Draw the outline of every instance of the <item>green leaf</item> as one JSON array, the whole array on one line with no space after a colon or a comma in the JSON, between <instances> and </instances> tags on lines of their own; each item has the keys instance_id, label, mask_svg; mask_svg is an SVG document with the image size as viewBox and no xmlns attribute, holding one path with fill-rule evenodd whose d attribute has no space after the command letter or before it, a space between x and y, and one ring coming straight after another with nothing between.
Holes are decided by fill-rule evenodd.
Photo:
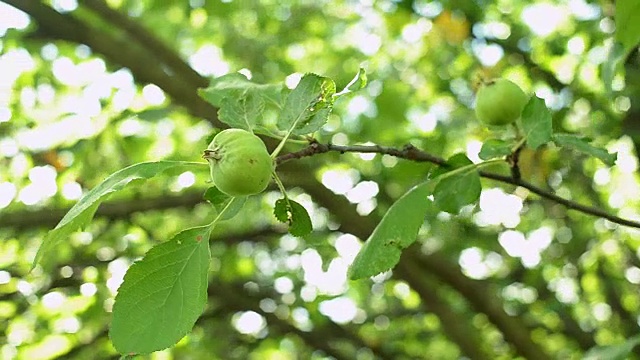
<instances>
[{"instance_id":1,"label":"green leaf","mask_svg":"<svg viewBox=\"0 0 640 360\"><path fill-rule=\"evenodd\" d=\"M349 270L349 278L353 280L374 276L391 269L398 263L402 250L415 242L419 230L424 221L427 211L432 203L427 197L433 192L434 179L422 183L412 188L393 204L375 229L354 260Z\"/></svg>"},{"instance_id":2,"label":"green leaf","mask_svg":"<svg viewBox=\"0 0 640 360\"><path fill-rule=\"evenodd\" d=\"M247 79L243 74L237 73L231 73L211 80L209 87L198 90L199 96L212 105L219 108L224 107L223 99L230 98L238 100L250 93L253 96L260 98L266 103L281 108L283 105L284 97L289 91L282 83L276 84L256 84Z\"/></svg>"},{"instance_id":3,"label":"green leaf","mask_svg":"<svg viewBox=\"0 0 640 360\"><path fill-rule=\"evenodd\" d=\"M253 85L243 74L237 73L230 73L219 77L212 79L209 86L205 89L199 89L198 92L203 99L212 105L219 108L224 104L222 102L224 98L229 96L234 93L238 93L238 90L244 91L253 86Z\"/></svg>"},{"instance_id":4,"label":"green leaf","mask_svg":"<svg viewBox=\"0 0 640 360\"><path fill-rule=\"evenodd\" d=\"M611 95L612 91L612 84L616 73L621 69L625 59L628 55L627 51L624 48L621 44L615 43L610 50L607 60L603 63L602 74L602 80L605 86L607 94Z\"/></svg>"},{"instance_id":5,"label":"green leaf","mask_svg":"<svg viewBox=\"0 0 640 360\"><path fill-rule=\"evenodd\" d=\"M279 84L260 84L256 86L255 91L265 102L268 105L276 108L280 111L284 106L285 101L291 91L285 85L281 83Z\"/></svg>"},{"instance_id":6,"label":"green leaf","mask_svg":"<svg viewBox=\"0 0 640 360\"><path fill-rule=\"evenodd\" d=\"M345 88L349 90L350 91L356 91L364 88L367 84L368 80L366 72L364 68L359 68L359 70L355 77L350 82Z\"/></svg>"},{"instance_id":7,"label":"green leaf","mask_svg":"<svg viewBox=\"0 0 640 360\"><path fill-rule=\"evenodd\" d=\"M512 142L508 142L503 140L495 139L491 139L484 142L481 149L479 153L479 158L483 160L489 160L495 158L499 158L510 155L515 144Z\"/></svg>"},{"instance_id":8,"label":"green leaf","mask_svg":"<svg viewBox=\"0 0 640 360\"><path fill-rule=\"evenodd\" d=\"M204 195L204 199L210 202L213 206L219 215L224 209L224 213L219 220L227 220L232 218L239 213L242 209L246 201L247 197L231 197L221 192L217 187L211 187L206 190ZM231 204L227 209L227 207L231 202Z\"/></svg>"},{"instance_id":9,"label":"green leaf","mask_svg":"<svg viewBox=\"0 0 640 360\"><path fill-rule=\"evenodd\" d=\"M290 207L287 203L286 198L284 198L276 201L274 208L274 215L277 220L283 223L288 223L290 220Z\"/></svg>"},{"instance_id":10,"label":"green leaf","mask_svg":"<svg viewBox=\"0 0 640 360\"><path fill-rule=\"evenodd\" d=\"M122 354L145 354L164 349L177 343L193 326L198 317L202 314L207 301L208 274L210 258L209 248L210 226L203 226L185 230L174 236L171 240L155 246L147 252L143 259L134 263L128 270L118 291L113 308L113 317L109 334L114 346Z\"/></svg>"},{"instance_id":11,"label":"green leaf","mask_svg":"<svg viewBox=\"0 0 640 360\"><path fill-rule=\"evenodd\" d=\"M223 193L216 187L212 186L207 189L204 194L203 198L212 204L216 209L216 210L220 210L224 208L226 203L231 197Z\"/></svg>"},{"instance_id":12,"label":"green leaf","mask_svg":"<svg viewBox=\"0 0 640 360\"><path fill-rule=\"evenodd\" d=\"M456 215L462 207L474 203L479 199L482 188L478 172L474 167L467 171L465 171L448 176L440 176L440 180L435 187L433 194L435 202L439 209ZM454 169L474 164L463 154L457 154L447 161Z\"/></svg>"},{"instance_id":13,"label":"green leaf","mask_svg":"<svg viewBox=\"0 0 640 360\"><path fill-rule=\"evenodd\" d=\"M623 360L632 358L631 353L636 346L640 344L640 335L636 335L625 342L621 344L605 346L597 346L592 348L584 355L583 360Z\"/></svg>"},{"instance_id":14,"label":"green leaf","mask_svg":"<svg viewBox=\"0 0 640 360\"><path fill-rule=\"evenodd\" d=\"M640 1L636 0L617 0L615 3L616 8L614 17L616 26L616 32L615 37L616 41L622 44L626 51L626 53L637 46L640 41Z\"/></svg>"},{"instance_id":15,"label":"green leaf","mask_svg":"<svg viewBox=\"0 0 640 360\"><path fill-rule=\"evenodd\" d=\"M325 124L333 106L333 96L335 93L335 83L331 79L314 74L306 74L302 78L294 90L288 95L278 121L277 125L280 130L287 131L292 129L292 134L301 135L312 133L320 128Z\"/></svg>"},{"instance_id":16,"label":"green leaf","mask_svg":"<svg viewBox=\"0 0 640 360\"><path fill-rule=\"evenodd\" d=\"M254 92L246 92L241 94L236 91L231 93L233 95L224 98L221 102L220 110L218 111L219 119L231 127L243 129L248 131L252 131L255 125L260 122L265 106L264 100Z\"/></svg>"},{"instance_id":17,"label":"green leaf","mask_svg":"<svg viewBox=\"0 0 640 360\"><path fill-rule=\"evenodd\" d=\"M604 149L590 145L587 139L571 134L559 133L561 134L554 134L553 139L555 144L561 147L566 147L600 159L604 163L609 166L614 166L617 158L617 153L610 153Z\"/></svg>"},{"instance_id":18,"label":"green leaf","mask_svg":"<svg viewBox=\"0 0 640 360\"><path fill-rule=\"evenodd\" d=\"M101 183L82 197L67 213L54 229L48 232L36 255L32 265L32 269L40 262L44 268L51 266L55 258L54 253L55 247L63 241L67 240L70 234L88 223L92 218L101 202L110 194L123 189L126 185L135 180L142 179L149 179L166 171L171 169L178 170L187 170L204 169L204 163L187 162L177 161L159 161L155 162L149 162L139 163L120 170L114 173L108 177Z\"/></svg>"},{"instance_id":19,"label":"green leaf","mask_svg":"<svg viewBox=\"0 0 640 360\"><path fill-rule=\"evenodd\" d=\"M300 204L290 199L284 198L276 201L274 209L274 215L278 221L289 224L289 232L293 235L298 237L308 235L312 230L312 223L309 215L306 209Z\"/></svg>"},{"instance_id":20,"label":"green leaf","mask_svg":"<svg viewBox=\"0 0 640 360\"><path fill-rule=\"evenodd\" d=\"M545 104L544 100L533 95L525 107L522 114L522 124L527 141L527 145L533 149L537 149L541 145L545 144L551 141L553 131L552 126L552 119L551 114Z\"/></svg>"},{"instance_id":21,"label":"green leaf","mask_svg":"<svg viewBox=\"0 0 640 360\"><path fill-rule=\"evenodd\" d=\"M606 92L610 95L612 92L612 81L617 71L621 69L626 59L633 50L637 47L640 42L640 1L636 0L617 0L615 3L615 13L614 17L616 26L615 42L610 51L607 61L603 64L602 73L602 77Z\"/></svg>"},{"instance_id":22,"label":"green leaf","mask_svg":"<svg viewBox=\"0 0 640 360\"><path fill-rule=\"evenodd\" d=\"M138 118L142 120L147 121L153 122L161 120L169 116L170 112L169 108L157 108L153 109L148 109L140 112L136 114Z\"/></svg>"},{"instance_id":23,"label":"green leaf","mask_svg":"<svg viewBox=\"0 0 640 360\"><path fill-rule=\"evenodd\" d=\"M359 90L363 88L367 85L367 81L368 81L366 72L364 68L359 68L358 72L352 80L338 93L334 95L336 97L348 94Z\"/></svg>"}]
</instances>

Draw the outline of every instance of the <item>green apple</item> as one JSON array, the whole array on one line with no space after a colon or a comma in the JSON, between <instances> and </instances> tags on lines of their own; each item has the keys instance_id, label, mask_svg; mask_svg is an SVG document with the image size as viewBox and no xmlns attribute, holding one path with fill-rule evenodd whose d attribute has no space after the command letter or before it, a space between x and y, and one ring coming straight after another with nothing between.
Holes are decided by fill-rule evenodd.
<instances>
[{"instance_id":1,"label":"green apple","mask_svg":"<svg viewBox=\"0 0 640 360\"><path fill-rule=\"evenodd\" d=\"M245 196L259 193L265 190L271 178L274 168L274 163L265 145L261 139L252 133L241 129L227 129L217 134L204 152L203 158L209 161L211 177L214 184L220 191L230 196Z\"/></svg>"},{"instance_id":2,"label":"green apple","mask_svg":"<svg viewBox=\"0 0 640 360\"><path fill-rule=\"evenodd\" d=\"M476 117L484 124L498 126L511 124L520 117L525 106L528 101L528 97L517 84L505 79L497 79L484 84L478 91L476 97L476 105L475 109Z\"/></svg>"}]
</instances>

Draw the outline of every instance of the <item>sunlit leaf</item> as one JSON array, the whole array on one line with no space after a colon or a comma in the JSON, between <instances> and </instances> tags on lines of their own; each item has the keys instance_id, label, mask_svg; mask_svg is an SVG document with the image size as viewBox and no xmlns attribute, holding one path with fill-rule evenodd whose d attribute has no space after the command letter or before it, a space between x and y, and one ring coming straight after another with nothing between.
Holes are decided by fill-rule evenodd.
<instances>
[{"instance_id":1,"label":"sunlit leaf","mask_svg":"<svg viewBox=\"0 0 640 360\"><path fill-rule=\"evenodd\" d=\"M305 236L312 232L312 223L309 215L306 209L300 204L290 199L283 198L276 201L274 209L274 215L278 221L289 224L289 232L295 236Z\"/></svg>"},{"instance_id":2,"label":"sunlit leaf","mask_svg":"<svg viewBox=\"0 0 640 360\"><path fill-rule=\"evenodd\" d=\"M279 119L277 125L280 130L286 131L293 129L292 133L298 135L302 135L311 133L317 130L325 124L333 106L333 94L335 94L335 83L331 79L314 74L306 74L302 78L294 90L288 96Z\"/></svg>"},{"instance_id":3,"label":"sunlit leaf","mask_svg":"<svg viewBox=\"0 0 640 360\"><path fill-rule=\"evenodd\" d=\"M67 240L70 234L88 223L92 218L101 202L105 200L108 195L122 189L132 181L140 179L149 179L166 171L171 169L180 170L187 170L204 169L206 164L202 163L175 161L159 161L151 162L139 163L120 170L107 177L105 180L82 197L67 213L54 229L48 232L36 255L32 266L34 267L39 263L45 268L51 265L55 258L54 251L55 247L61 242Z\"/></svg>"},{"instance_id":4,"label":"sunlit leaf","mask_svg":"<svg viewBox=\"0 0 640 360\"><path fill-rule=\"evenodd\" d=\"M199 89L198 93L202 98L215 107L221 107L223 99L235 93L239 95L243 92L254 85L242 74L238 73L230 73L211 80L209 87L203 89Z\"/></svg>"},{"instance_id":5,"label":"sunlit leaf","mask_svg":"<svg viewBox=\"0 0 640 360\"><path fill-rule=\"evenodd\" d=\"M206 191L204 195L204 199L210 202L213 206L219 215L224 209L224 213L220 219L221 220L227 220L232 218L240 212L244 206L247 198L246 196L240 197L231 197L221 192L218 188L214 187L209 187Z\"/></svg>"},{"instance_id":6,"label":"sunlit leaf","mask_svg":"<svg viewBox=\"0 0 640 360\"><path fill-rule=\"evenodd\" d=\"M620 43L615 43L610 50L607 60L602 64L602 80L605 86L606 91L609 95L613 91L612 86L613 80L617 72L621 69L625 59L628 55L626 50Z\"/></svg>"},{"instance_id":7,"label":"sunlit leaf","mask_svg":"<svg viewBox=\"0 0 640 360\"><path fill-rule=\"evenodd\" d=\"M164 119L170 114L170 110L167 108L159 108L155 109L148 109L143 111L136 114L139 119L152 122L154 121L158 121Z\"/></svg>"},{"instance_id":8,"label":"sunlit leaf","mask_svg":"<svg viewBox=\"0 0 640 360\"><path fill-rule=\"evenodd\" d=\"M620 344L605 346L597 346L592 348L584 355L583 360L624 360L632 358L632 352L635 347L640 344L640 335L637 335Z\"/></svg>"},{"instance_id":9,"label":"sunlit leaf","mask_svg":"<svg viewBox=\"0 0 640 360\"><path fill-rule=\"evenodd\" d=\"M537 149L538 147L551 141L553 131L551 114L549 110L546 106L544 100L533 95L523 110L521 120L527 141L527 145L533 149Z\"/></svg>"},{"instance_id":10,"label":"sunlit leaf","mask_svg":"<svg viewBox=\"0 0 640 360\"><path fill-rule=\"evenodd\" d=\"M502 140L496 139L491 139L484 142L480 151L478 155L480 159L484 160L488 160L502 157L507 156L511 154L513 150L514 143Z\"/></svg>"},{"instance_id":11,"label":"sunlit leaf","mask_svg":"<svg viewBox=\"0 0 640 360\"><path fill-rule=\"evenodd\" d=\"M615 16L616 30L615 39L622 44L626 52L635 47L640 43L640 1L636 0L616 0L615 5Z\"/></svg>"},{"instance_id":12,"label":"sunlit leaf","mask_svg":"<svg viewBox=\"0 0 640 360\"><path fill-rule=\"evenodd\" d=\"M251 81L242 74L238 73L230 73L211 80L209 87L198 90L199 96L212 105L219 108L224 106L223 101L226 98L239 99L249 94L262 100L267 104L276 106L277 108L281 108L285 97L289 90L282 84L258 84Z\"/></svg>"},{"instance_id":13,"label":"sunlit leaf","mask_svg":"<svg viewBox=\"0 0 640 360\"><path fill-rule=\"evenodd\" d=\"M221 102L220 110L218 111L219 119L231 127L236 128L244 129L248 131L252 131L255 125L260 122L265 106L264 100L254 92L247 92L241 95L236 92L232 92L233 96L225 97Z\"/></svg>"},{"instance_id":14,"label":"sunlit leaf","mask_svg":"<svg viewBox=\"0 0 640 360\"><path fill-rule=\"evenodd\" d=\"M411 189L393 204L360 250L349 270L349 278L354 280L373 276L391 269L398 263L403 249L415 242L419 230L425 219L427 211L433 202L427 198L433 191L433 180L429 180Z\"/></svg>"},{"instance_id":15,"label":"sunlit leaf","mask_svg":"<svg viewBox=\"0 0 640 360\"><path fill-rule=\"evenodd\" d=\"M366 72L364 68L359 68L359 70L355 77L347 84L346 88L350 91L356 91L364 88L367 84L368 80Z\"/></svg>"},{"instance_id":16,"label":"sunlit leaf","mask_svg":"<svg viewBox=\"0 0 640 360\"><path fill-rule=\"evenodd\" d=\"M589 144L588 140L582 137L576 135L559 133L560 134L554 134L553 139L554 143L559 146L569 148L600 159L600 160L611 167L615 164L617 157L617 153L610 153L606 150Z\"/></svg>"},{"instance_id":17,"label":"sunlit leaf","mask_svg":"<svg viewBox=\"0 0 640 360\"><path fill-rule=\"evenodd\" d=\"M433 192L435 203L439 209L456 215L462 207L474 203L479 199L482 188L479 175L476 169L470 169L470 170L458 173L451 176L443 177L437 184ZM446 162L451 165L453 169L474 164L463 154L457 154Z\"/></svg>"},{"instance_id":18,"label":"sunlit leaf","mask_svg":"<svg viewBox=\"0 0 640 360\"><path fill-rule=\"evenodd\" d=\"M146 354L169 347L178 342L193 326L198 317L202 314L207 300L208 273L210 257L209 246L210 226L204 226L181 231L169 241L157 245L147 252L143 259L134 263L127 272L117 294L113 308L113 316L109 335L116 349L121 353Z\"/></svg>"},{"instance_id":19,"label":"sunlit leaf","mask_svg":"<svg viewBox=\"0 0 640 360\"><path fill-rule=\"evenodd\" d=\"M358 72L355 76L339 93L335 94L336 97L354 92L362 89L366 86L368 81L366 72L364 68L359 68Z\"/></svg>"}]
</instances>

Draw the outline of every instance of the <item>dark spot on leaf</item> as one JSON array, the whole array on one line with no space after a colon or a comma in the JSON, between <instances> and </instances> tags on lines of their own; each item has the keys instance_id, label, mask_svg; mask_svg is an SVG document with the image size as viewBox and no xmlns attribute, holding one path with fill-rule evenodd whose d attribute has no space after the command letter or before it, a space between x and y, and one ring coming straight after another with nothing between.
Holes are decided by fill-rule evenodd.
<instances>
[{"instance_id":1,"label":"dark spot on leaf","mask_svg":"<svg viewBox=\"0 0 640 360\"><path fill-rule=\"evenodd\" d=\"M199 234L196 238L196 241L199 242L202 240L202 236L200 235Z\"/></svg>"},{"instance_id":2,"label":"dark spot on leaf","mask_svg":"<svg viewBox=\"0 0 640 360\"><path fill-rule=\"evenodd\" d=\"M404 249L404 248L400 242L394 239L392 239L387 241L383 244L386 246L389 246L394 247L400 250Z\"/></svg>"}]
</instances>

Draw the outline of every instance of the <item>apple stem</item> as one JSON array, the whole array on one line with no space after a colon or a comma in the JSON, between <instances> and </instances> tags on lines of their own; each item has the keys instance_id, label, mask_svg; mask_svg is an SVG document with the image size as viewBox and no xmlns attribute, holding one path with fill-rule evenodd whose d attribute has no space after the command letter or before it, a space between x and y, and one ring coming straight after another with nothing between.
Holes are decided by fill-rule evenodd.
<instances>
[{"instance_id":1,"label":"apple stem","mask_svg":"<svg viewBox=\"0 0 640 360\"><path fill-rule=\"evenodd\" d=\"M273 175L275 181L279 189L283 195L286 200L288 201L286 190L281 180L277 174L278 173L274 172Z\"/></svg>"},{"instance_id":2,"label":"apple stem","mask_svg":"<svg viewBox=\"0 0 640 360\"><path fill-rule=\"evenodd\" d=\"M209 225L210 229L213 229L217 223L221 220L226 211L230 208L235 199L235 197L231 197L231 198L222 210L223 211L220 211L216 217Z\"/></svg>"}]
</instances>

